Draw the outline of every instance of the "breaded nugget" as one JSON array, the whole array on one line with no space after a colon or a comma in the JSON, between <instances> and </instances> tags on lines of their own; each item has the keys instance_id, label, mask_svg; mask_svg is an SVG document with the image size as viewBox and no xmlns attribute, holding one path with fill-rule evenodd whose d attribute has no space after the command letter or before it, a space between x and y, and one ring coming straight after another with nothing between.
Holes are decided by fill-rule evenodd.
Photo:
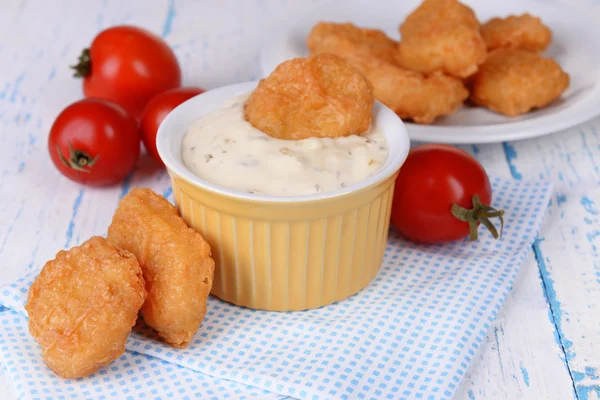
<instances>
[{"instance_id":1,"label":"breaded nugget","mask_svg":"<svg viewBox=\"0 0 600 400\"><path fill-rule=\"evenodd\" d=\"M451 24L454 25L461 25L478 30L480 25L473 10L469 7L456 0L425 0L410 14L409 14L399 28L402 37L429 31L441 25Z\"/></svg>"},{"instance_id":2,"label":"breaded nugget","mask_svg":"<svg viewBox=\"0 0 600 400\"><path fill-rule=\"evenodd\" d=\"M360 28L350 23L334 23L319 22L312 29L308 37L307 42L308 47L312 54L323 53L320 48L337 48L338 52L350 53L359 52L369 54L394 64L396 63L395 56L397 49L397 42L386 36L384 32L374 29L368 29Z\"/></svg>"},{"instance_id":3,"label":"breaded nugget","mask_svg":"<svg viewBox=\"0 0 600 400\"><path fill-rule=\"evenodd\" d=\"M141 309L141 314L147 324L156 330L159 335L168 343L176 347L186 347L198 329L206 313L206 301L212 286L214 274L214 262L210 255L210 247L201 235L188 226L179 215L175 207L164 198L149 189L135 188L121 200L108 231L108 239L121 248L133 253L139 261L145 278L148 295Z\"/></svg>"},{"instance_id":4,"label":"breaded nugget","mask_svg":"<svg viewBox=\"0 0 600 400\"><path fill-rule=\"evenodd\" d=\"M468 96L468 92L459 79L436 73L429 77L417 72L407 70L369 54L358 51L346 46L338 46L338 40L327 40L328 33L313 30L309 39L311 53L328 53L337 55L345 60L362 74L372 83L374 92L375 98L397 113L402 119L409 119L422 124L430 123L440 116L453 114Z\"/></svg>"},{"instance_id":5,"label":"breaded nugget","mask_svg":"<svg viewBox=\"0 0 600 400\"><path fill-rule=\"evenodd\" d=\"M337 56L329 54L323 54L304 58L297 58L283 62L266 78L261 80L245 104L245 119L255 127L271 136L282 139L296 140L312 137L336 137L362 134L370 128L374 99L370 83L358 72Z\"/></svg>"},{"instance_id":6,"label":"breaded nugget","mask_svg":"<svg viewBox=\"0 0 600 400\"><path fill-rule=\"evenodd\" d=\"M420 73L403 69L376 58L359 54L347 56L347 61L369 79L373 85L376 98L395 112L403 119L409 119L421 124L428 124L434 121L437 117L452 114L460 107L469 95L461 80L438 73L433 74L427 77Z\"/></svg>"},{"instance_id":7,"label":"breaded nugget","mask_svg":"<svg viewBox=\"0 0 600 400\"><path fill-rule=\"evenodd\" d=\"M126 251L122 251L102 237L93 237L84 243L67 251L60 251L53 260L47 262L29 290L27 303L25 307L29 317L29 331L41 347L43 360L56 374L64 378L76 378L86 376L124 354L126 339L137 319L138 312L146 296L145 285L141 269L134 255Z\"/></svg>"},{"instance_id":8,"label":"breaded nugget","mask_svg":"<svg viewBox=\"0 0 600 400\"><path fill-rule=\"evenodd\" d=\"M479 23L472 9L455 0L425 0L420 6L411 13L400 27L401 37L396 56L397 63L404 68L425 73L440 71L455 77L465 78L476 72L479 65L486 59L486 48L485 43L479 32Z\"/></svg>"},{"instance_id":9,"label":"breaded nugget","mask_svg":"<svg viewBox=\"0 0 600 400\"><path fill-rule=\"evenodd\" d=\"M488 108L499 113L511 116L517 116L527 112L534 108L543 107L561 95L569 85L569 77L553 59L545 58L534 52L522 49L500 48L491 53L476 75L472 77L471 88L471 99L474 103Z\"/></svg>"},{"instance_id":10,"label":"breaded nugget","mask_svg":"<svg viewBox=\"0 0 600 400\"><path fill-rule=\"evenodd\" d=\"M485 44L478 30L461 25L444 25L423 33L403 37L398 46L396 57L397 63L404 68L425 73L443 72L454 77L465 78L476 72L480 64L484 62L487 53Z\"/></svg>"},{"instance_id":11,"label":"breaded nugget","mask_svg":"<svg viewBox=\"0 0 600 400\"><path fill-rule=\"evenodd\" d=\"M483 25L480 30L482 36L489 51L501 47L509 47L520 48L538 52L546 49L552 40L552 31L538 18L527 13L519 16L510 16L506 18L494 18Z\"/></svg>"}]
</instances>

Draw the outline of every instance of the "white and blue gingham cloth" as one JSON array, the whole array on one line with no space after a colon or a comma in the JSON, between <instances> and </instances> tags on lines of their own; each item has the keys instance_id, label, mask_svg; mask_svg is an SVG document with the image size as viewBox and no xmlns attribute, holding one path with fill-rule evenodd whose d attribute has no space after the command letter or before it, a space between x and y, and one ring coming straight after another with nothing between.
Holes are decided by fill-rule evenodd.
<instances>
[{"instance_id":1,"label":"white and blue gingham cloth","mask_svg":"<svg viewBox=\"0 0 600 400\"><path fill-rule=\"evenodd\" d=\"M448 399L452 397L509 290L517 272L533 242L550 198L551 185L543 182L527 182L493 179L494 206L505 210L505 230L501 240L495 241L482 227L479 241L474 242L462 241L444 245L414 245L403 240L392 230L380 273L368 287L348 300L315 310L285 313L247 310L210 298L206 317L189 348L178 350L163 344L147 329L132 334L127 343L127 352L121 358L88 377L75 380L58 379L42 362L39 348L29 335L23 307L32 276L0 289L0 303L7 308L0 315L0 357L21 396L28 399L48 398L215 399L275 399L287 397L307 399Z\"/></svg>"}]
</instances>

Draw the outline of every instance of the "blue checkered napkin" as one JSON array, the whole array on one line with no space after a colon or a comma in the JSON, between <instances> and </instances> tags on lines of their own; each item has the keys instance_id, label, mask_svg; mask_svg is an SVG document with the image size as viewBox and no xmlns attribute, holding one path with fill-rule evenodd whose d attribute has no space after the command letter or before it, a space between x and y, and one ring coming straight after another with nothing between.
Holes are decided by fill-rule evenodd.
<instances>
[{"instance_id":1,"label":"blue checkered napkin","mask_svg":"<svg viewBox=\"0 0 600 400\"><path fill-rule=\"evenodd\" d=\"M208 376L150 356L128 351L120 358L96 373L84 379L66 380L56 377L42 361L39 348L28 332L27 321L23 315L10 311L5 311L0 314L0 358L14 383L15 388L20 398L31 399L160 399L279 399L283 397L265 391L234 382Z\"/></svg>"},{"instance_id":2,"label":"blue checkered napkin","mask_svg":"<svg viewBox=\"0 0 600 400\"><path fill-rule=\"evenodd\" d=\"M510 288L518 269L531 247L551 194L551 185L543 182L524 182L493 179L494 206L506 210L506 223L503 239L494 242L490 234L481 230L480 240L473 243L465 241L444 245L419 246L403 241L392 231L381 271L373 282L356 296L334 305L304 312L280 313L247 310L211 298L208 304L208 313L191 346L181 350L171 348L156 340L151 331L143 330L132 335L126 345L129 350L154 357L205 374L197 374L201 387L209 380L205 375L234 381L276 393L304 399L447 399L451 398ZM42 365L38 357L22 364L14 346L4 344L1 350L5 359L14 361L9 371L23 391L30 390L23 378L23 365ZM22 310L29 282L23 281L0 290L0 302L11 309ZM100 376L115 387L136 387L129 381L119 381L109 366ZM148 367L149 361L131 367L132 375L141 376L140 366ZM33 349L29 353L38 351L26 334L17 339L22 343L28 340ZM42 368L39 373L48 380L47 370ZM40 377L28 379L37 383Z\"/></svg>"}]
</instances>

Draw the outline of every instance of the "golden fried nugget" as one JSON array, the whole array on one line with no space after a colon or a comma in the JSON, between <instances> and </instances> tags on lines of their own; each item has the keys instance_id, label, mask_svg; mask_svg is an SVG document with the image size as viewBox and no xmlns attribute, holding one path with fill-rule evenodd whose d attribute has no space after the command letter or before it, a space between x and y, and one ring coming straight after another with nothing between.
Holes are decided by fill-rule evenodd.
<instances>
[{"instance_id":1,"label":"golden fried nugget","mask_svg":"<svg viewBox=\"0 0 600 400\"><path fill-rule=\"evenodd\" d=\"M410 14L409 14L399 28L400 32L403 37L430 31L441 25L462 25L472 29L478 30L480 25L473 10L469 7L456 0L425 0Z\"/></svg>"},{"instance_id":2,"label":"golden fried nugget","mask_svg":"<svg viewBox=\"0 0 600 400\"><path fill-rule=\"evenodd\" d=\"M179 215L175 207L164 198L149 189L135 188L121 200L108 231L108 239L121 248L129 251L135 255L139 261L146 281L148 295L141 309L141 314L147 324L156 330L159 335L168 343L176 347L186 347L198 329L206 313L206 301L212 286L214 274L214 262L210 255L210 247L201 235L188 226Z\"/></svg>"},{"instance_id":3,"label":"golden fried nugget","mask_svg":"<svg viewBox=\"0 0 600 400\"><path fill-rule=\"evenodd\" d=\"M29 290L27 303L25 307L29 317L29 331L41 347L43 360L56 374L64 378L76 378L86 376L124 354L126 338L136 322L138 313L146 296L145 284L138 261L131 253L119 249L102 237L93 237L84 243L67 251L60 251L53 260L47 262Z\"/></svg>"},{"instance_id":4,"label":"golden fried nugget","mask_svg":"<svg viewBox=\"0 0 600 400\"><path fill-rule=\"evenodd\" d=\"M538 52L546 49L552 40L552 31L538 18L527 13L520 16L510 16L506 18L494 18L483 25L480 30L482 36L489 51L501 47L512 47L525 49Z\"/></svg>"},{"instance_id":5,"label":"golden fried nugget","mask_svg":"<svg viewBox=\"0 0 600 400\"><path fill-rule=\"evenodd\" d=\"M359 54L346 56L347 61L370 80L374 87L375 97L399 115L402 119L409 119L421 124L428 124L434 121L437 117L452 114L460 107L469 95L461 80L438 73L433 74L427 77L420 73L406 70L376 58Z\"/></svg>"},{"instance_id":6,"label":"golden fried nugget","mask_svg":"<svg viewBox=\"0 0 600 400\"><path fill-rule=\"evenodd\" d=\"M358 72L337 56L329 54L324 54L303 58L297 58L283 62L266 78L261 80L245 104L245 118L256 128L275 138L297 140L312 137L336 137L361 134L369 129L371 123L374 100L371 84Z\"/></svg>"},{"instance_id":7,"label":"golden fried nugget","mask_svg":"<svg viewBox=\"0 0 600 400\"><path fill-rule=\"evenodd\" d=\"M448 25L417 34L403 37L398 46L396 57L397 63L404 68L425 73L430 73L438 71L460 78L465 78L476 72L480 64L484 62L487 53L485 44L478 30L473 29L463 25Z\"/></svg>"},{"instance_id":8,"label":"golden fried nugget","mask_svg":"<svg viewBox=\"0 0 600 400\"><path fill-rule=\"evenodd\" d=\"M561 95L569 85L569 77L553 59L545 58L534 52L522 49L501 48L491 52L485 63L481 66L479 72L472 77L470 98L474 103L488 108L499 113L511 116L517 116L527 112L534 108L543 107Z\"/></svg>"},{"instance_id":9,"label":"golden fried nugget","mask_svg":"<svg viewBox=\"0 0 600 400\"><path fill-rule=\"evenodd\" d=\"M369 54L394 64L396 63L395 56L397 49L397 42L386 36L384 32L376 29L368 29L360 28L350 23L334 23L319 22L312 29L307 39L307 45L312 54L323 53L320 48L336 48L338 52L349 53L360 52Z\"/></svg>"},{"instance_id":10,"label":"golden fried nugget","mask_svg":"<svg viewBox=\"0 0 600 400\"><path fill-rule=\"evenodd\" d=\"M404 68L425 73L440 71L455 77L465 78L476 72L478 67L485 59L487 53L485 43L479 31L479 23L472 9L455 0L424 0L406 19L400 27L401 37L396 56L396 62Z\"/></svg>"},{"instance_id":11,"label":"golden fried nugget","mask_svg":"<svg viewBox=\"0 0 600 400\"><path fill-rule=\"evenodd\" d=\"M397 113L402 119L409 119L422 124L430 123L440 116L453 114L468 96L468 92L460 80L437 73L427 77L420 73L401 68L365 52L355 51L351 48L343 46L337 46L337 40L327 40L327 34L323 33L309 50L314 53L328 53L337 55L345 60L367 78L373 84L375 98Z\"/></svg>"}]
</instances>

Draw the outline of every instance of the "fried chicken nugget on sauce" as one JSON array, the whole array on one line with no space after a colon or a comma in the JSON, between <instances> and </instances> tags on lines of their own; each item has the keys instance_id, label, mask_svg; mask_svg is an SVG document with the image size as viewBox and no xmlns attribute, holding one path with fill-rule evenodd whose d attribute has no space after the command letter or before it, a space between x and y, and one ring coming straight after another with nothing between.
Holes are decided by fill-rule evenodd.
<instances>
[{"instance_id":1,"label":"fried chicken nugget on sauce","mask_svg":"<svg viewBox=\"0 0 600 400\"><path fill-rule=\"evenodd\" d=\"M472 76L471 89L471 99L474 103L488 108L496 112L510 116L516 116L526 113L532 109L545 106L561 95L569 86L569 76L553 59L545 58L534 52L522 49L500 48L491 53L476 75Z\"/></svg>"},{"instance_id":2,"label":"fried chicken nugget on sauce","mask_svg":"<svg viewBox=\"0 0 600 400\"><path fill-rule=\"evenodd\" d=\"M476 72L480 64L486 59L486 45L479 31L479 24L472 10L468 7L455 0L425 0L413 13L408 16L400 28L401 40L398 45L396 60L399 65L407 69L428 73L439 71L455 77L465 78Z\"/></svg>"},{"instance_id":3,"label":"fried chicken nugget on sauce","mask_svg":"<svg viewBox=\"0 0 600 400\"><path fill-rule=\"evenodd\" d=\"M480 31L487 46L488 50L504 47L509 47L520 48L537 52L545 50L552 40L552 31L538 18L527 13L519 16L510 16L506 18L493 18L482 26Z\"/></svg>"},{"instance_id":4,"label":"fried chicken nugget on sauce","mask_svg":"<svg viewBox=\"0 0 600 400\"><path fill-rule=\"evenodd\" d=\"M156 330L159 336L175 347L183 348L187 346L198 329L206 313L206 301L212 286L214 274L214 262L210 255L211 251L209 246L202 236L187 225L179 215L175 207L163 197L148 189L135 188L121 200L108 231L108 239L121 248L129 251L135 255L139 261L146 281L148 295L141 309L141 314L147 324Z\"/></svg>"},{"instance_id":5,"label":"fried chicken nugget on sauce","mask_svg":"<svg viewBox=\"0 0 600 400\"><path fill-rule=\"evenodd\" d=\"M338 52L347 54L357 52L369 54L386 61L395 64L396 60L397 42L387 37L385 33L376 29L368 29L360 28L350 23L334 23L320 22L312 28L307 40L307 45L311 53L321 53L318 48L336 48Z\"/></svg>"},{"instance_id":6,"label":"fried chicken nugget on sauce","mask_svg":"<svg viewBox=\"0 0 600 400\"><path fill-rule=\"evenodd\" d=\"M283 62L266 78L262 79L245 104L245 118L253 126L271 136L282 139L297 140L312 137L338 137L364 133L370 127L374 102L371 84L361 74L338 57L328 54L324 54L303 58L297 58Z\"/></svg>"},{"instance_id":7,"label":"fried chicken nugget on sauce","mask_svg":"<svg viewBox=\"0 0 600 400\"><path fill-rule=\"evenodd\" d=\"M60 251L53 260L47 262L29 290L27 303L25 307L29 317L29 331L41 347L43 360L56 374L64 378L76 378L86 376L124 354L126 338L136 322L139 310L147 295L141 268L133 254L119 249L102 237L93 237L84 243L67 251Z\"/></svg>"},{"instance_id":8,"label":"fried chicken nugget on sauce","mask_svg":"<svg viewBox=\"0 0 600 400\"><path fill-rule=\"evenodd\" d=\"M318 24L311 32L307 40L310 51L315 54L325 53L334 54L342 58L355 68L371 82L374 90L375 98L393 110L403 119L410 119L418 123L426 124L434 121L437 117L454 113L468 96L468 92L459 79L438 74L427 77L420 73L404 69L386 61L382 58L375 57L372 52L365 51L363 46L351 46L343 45L344 37L339 35L339 31L318 29Z\"/></svg>"}]
</instances>

